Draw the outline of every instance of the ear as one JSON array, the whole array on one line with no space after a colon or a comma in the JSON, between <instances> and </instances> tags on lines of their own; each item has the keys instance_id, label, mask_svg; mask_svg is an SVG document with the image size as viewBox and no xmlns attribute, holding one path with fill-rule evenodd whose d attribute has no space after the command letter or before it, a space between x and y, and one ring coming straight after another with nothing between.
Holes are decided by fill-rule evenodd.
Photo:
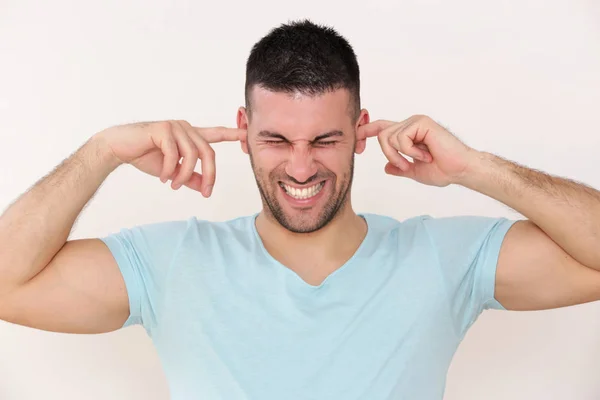
<instances>
[{"instance_id":1,"label":"ear","mask_svg":"<svg viewBox=\"0 0 600 400\"><path fill-rule=\"evenodd\" d=\"M360 113L360 115L356 123L355 128L355 132L358 132L359 127L363 125L368 124L370 121L370 117L368 112L366 109L362 109ZM355 152L356 154L360 154L365 150L366 146L366 138L364 139L358 140L356 141Z\"/></svg>"},{"instance_id":2,"label":"ear","mask_svg":"<svg viewBox=\"0 0 600 400\"><path fill-rule=\"evenodd\" d=\"M247 136L248 136L247 130L248 128L248 120L247 111L245 107L239 107L237 114L237 129L242 129L246 132L240 137L240 142L242 150L244 153L248 154Z\"/></svg>"}]
</instances>

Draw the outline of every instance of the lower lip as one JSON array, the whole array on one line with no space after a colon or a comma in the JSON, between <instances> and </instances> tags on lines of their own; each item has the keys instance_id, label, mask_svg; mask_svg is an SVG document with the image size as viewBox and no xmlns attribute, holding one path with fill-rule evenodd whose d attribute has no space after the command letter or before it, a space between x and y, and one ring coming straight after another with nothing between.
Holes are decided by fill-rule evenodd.
<instances>
[{"instance_id":1,"label":"lower lip","mask_svg":"<svg viewBox=\"0 0 600 400\"><path fill-rule=\"evenodd\" d=\"M297 199L289 195L283 187L279 186L283 194L286 199L292 206L305 208L309 207L314 206L321 197L322 197L328 183L325 181L319 192L315 195L309 198L305 199Z\"/></svg>"}]
</instances>

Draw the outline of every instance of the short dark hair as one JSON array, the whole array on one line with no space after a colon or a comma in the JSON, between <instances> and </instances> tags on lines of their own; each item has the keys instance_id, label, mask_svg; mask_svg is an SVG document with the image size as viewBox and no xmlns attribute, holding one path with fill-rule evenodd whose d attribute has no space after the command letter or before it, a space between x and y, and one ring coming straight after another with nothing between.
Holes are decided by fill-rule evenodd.
<instances>
[{"instance_id":1,"label":"short dark hair","mask_svg":"<svg viewBox=\"0 0 600 400\"><path fill-rule=\"evenodd\" d=\"M316 24L307 19L297 21L293 21L273 29L254 45L247 60L246 70L245 98L248 117L250 118L251 110L250 94L253 87L257 85L269 91L290 93L299 92L306 95L315 96L326 92L344 88L350 91L351 115L357 119L360 112L360 88L359 65L354 51L349 42L331 27Z\"/></svg>"}]
</instances>

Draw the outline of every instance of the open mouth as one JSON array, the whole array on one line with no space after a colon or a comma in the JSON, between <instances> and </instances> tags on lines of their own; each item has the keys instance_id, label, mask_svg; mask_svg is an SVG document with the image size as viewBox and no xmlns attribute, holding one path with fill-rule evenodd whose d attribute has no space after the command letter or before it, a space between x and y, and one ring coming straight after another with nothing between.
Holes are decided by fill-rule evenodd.
<instances>
[{"instance_id":1,"label":"open mouth","mask_svg":"<svg viewBox=\"0 0 600 400\"><path fill-rule=\"evenodd\" d=\"M303 200L311 198L317 195L321 190L325 184L325 180L319 183L309 187L303 188L295 188L280 182L280 186L284 189L287 194L293 198L299 200Z\"/></svg>"}]
</instances>

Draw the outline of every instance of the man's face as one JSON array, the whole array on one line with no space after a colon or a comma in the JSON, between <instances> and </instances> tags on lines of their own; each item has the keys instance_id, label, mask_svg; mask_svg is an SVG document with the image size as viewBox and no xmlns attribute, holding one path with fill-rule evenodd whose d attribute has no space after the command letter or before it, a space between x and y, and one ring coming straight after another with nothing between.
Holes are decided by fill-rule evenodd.
<instances>
[{"instance_id":1,"label":"man's face","mask_svg":"<svg viewBox=\"0 0 600 400\"><path fill-rule=\"evenodd\" d=\"M348 204L353 172L354 151L359 152L364 148L364 141L356 142L356 130L359 125L368 122L368 114L363 110L357 121L353 120L349 109L350 93L344 89L313 96L272 92L256 86L251 96L252 116L249 125L245 109L241 108L238 114L238 126L247 129L248 135L246 141L241 144L250 156L251 163L266 212L270 214L284 227L292 232L303 233L316 231L331 221Z\"/></svg>"}]
</instances>

